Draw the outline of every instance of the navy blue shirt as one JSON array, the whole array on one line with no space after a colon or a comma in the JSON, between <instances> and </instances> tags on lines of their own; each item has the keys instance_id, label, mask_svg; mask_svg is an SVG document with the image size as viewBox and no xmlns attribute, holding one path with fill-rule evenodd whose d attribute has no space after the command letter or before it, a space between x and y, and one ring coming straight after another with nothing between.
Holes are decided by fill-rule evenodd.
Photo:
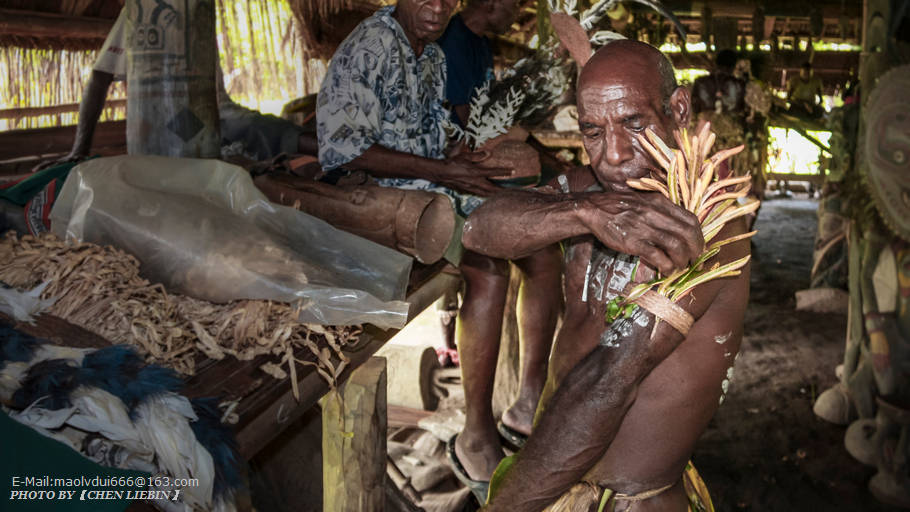
<instances>
[{"instance_id":1,"label":"navy blue shirt","mask_svg":"<svg viewBox=\"0 0 910 512\"><path fill-rule=\"evenodd\" d=\"M442 49L445 55L447 71L447 80L445 86L445 97L452 106L458 105L469 104L475 88L483 85L486 80L493 77L493 56L490 42L487 37L475 35L465 24L460 13L452 17L443 35L436 41ZM453 118L461 124L453 112Z\"/></svg>"}]
</instances>

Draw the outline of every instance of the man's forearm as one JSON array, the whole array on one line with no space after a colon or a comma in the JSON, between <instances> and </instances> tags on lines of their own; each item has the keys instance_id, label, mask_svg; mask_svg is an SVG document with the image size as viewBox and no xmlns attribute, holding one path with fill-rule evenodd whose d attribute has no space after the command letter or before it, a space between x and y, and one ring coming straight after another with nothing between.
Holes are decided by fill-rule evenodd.
<instances>
[{"instance_id":1,"label":"man's forearm","mask_svg":"<svg viewBox=\"0 0 910 512\"><path fill-rule=\"evenodd\" d=\"M635 400L639 384L647 374L675 348L684 337L671 329L660 328L654 339L649 336L654 319L639 310L632 317L615 322L610 328L615 332L632 333L621 340L618 346L599 345L568 374L550 401L531 435L485 510L491 512L502 510L527 512L542 510L578 482L603 456L616 434L629 408ZM652 318L645 326L635 320L643 317Z\"/></svg>"},{"instance_id":2,"label":"man's forearm","mask_svg":"<svg viewBox=\"0 0 910 512\"><path fill-rule=\"evenodd\" d=\"M549 406L503 480L489 505L482 510L486 512L506 511L529 512L542 510L573 486L602 457L619 428L622 419L634 399L636 386L633 381L622 382L620 378L612 379L610 389L603 389L595 370L605 364L611 364L608 347L598 347L577 366L552 398Z\"/></svg>"},{"instance_id":3,"label":"man's forearm","mask_svg":"<svg viewBox=\"0 0 910 512\"><path fill-rule=\"evenodd\" d=\"M470 215L466 222L463 234L463 242L466 248L493 257L508 259L520 259L556 242L587 233L587 229L580 219L579 204L582 194L544 194L528 191L508 191L488 200Z\"/></svg>"},{"instance_id":4,"label":"man's forearm","mask_svg":"<svg viewBox=\"0 0 910 512\"><path fill-rule=\"evenodd\" d=\"M91 148L94 131L105 103L109 87L113 79L113 75L109 73L93 70L87 83L81 100L76 134L71 155L87 155Z\"/></svg>"},{"instance_id":5,"label":"man's forearm","mask_svg":"<svg viewBox=\"0 0 910 512\"><path fill-rule=\"evenodd\" d=\"M351 167L368 171L373 177L386 178L399 178L424 179L436 182L445 165L445 161L426 158L386 148L378 144L374 144L347 165Z\"/></svg>"}]
</instances>

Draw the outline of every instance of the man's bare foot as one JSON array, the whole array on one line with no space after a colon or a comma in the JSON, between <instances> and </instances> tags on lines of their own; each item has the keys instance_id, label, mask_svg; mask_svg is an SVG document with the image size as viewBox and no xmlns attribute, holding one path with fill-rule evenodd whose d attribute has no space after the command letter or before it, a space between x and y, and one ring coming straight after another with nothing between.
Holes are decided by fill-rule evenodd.
<instances>
[{"instance_id":1,"label":"man's bare foot","mask_svg":"<svg viewBox=\"0 0 910 512\"><path fill-rule=\"evenodd\" d=\"M494 428L491 434L476 437L465 431L458 435L455 442L455 452L458 459L471 479L485 481L489 480L498 463L505 457L497 433Z\"/></svg>"},{"instance_id":2,"label":"man's bare foot","mask_svg":"<svg viewBox=\"0 0 910 512\"><path fill-rule=\"evenodd\" d=\"M537 404L536 401L522 400L520 398L502 414L501 420L503 424L512 429L526 435L530 435Z\"/></svg>"}]
</instances>

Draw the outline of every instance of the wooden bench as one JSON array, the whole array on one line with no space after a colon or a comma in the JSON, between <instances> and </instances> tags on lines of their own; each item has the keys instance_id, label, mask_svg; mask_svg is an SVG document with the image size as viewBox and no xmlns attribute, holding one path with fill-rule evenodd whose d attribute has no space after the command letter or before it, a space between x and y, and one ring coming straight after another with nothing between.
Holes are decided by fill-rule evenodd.
<instances>
[{"instance_id":1,"label":"wooden bench","mask_svg":"<svg viewBox=\"0 0 910 512\"><path fill-rule=\"evenodd\" d=\"M266 355L250 361L240 361L230 357L217 361L200 357L195 375L187 379L183 391L184 395L191 398L204 396L239 401L234 411L240 419L234 428L239 454L248 461L311 408L329 391L329 386L312 365L298 366L297 373L299 400L294 399L290 382L277 380L261 371L259 367L270 359ZM57 317L45 314L37 317L34 324L20 323L0 314L0 322L11 324L18 330L56 344L84 348L101 348L112 344L108 340ZM460 278L456 275L441 271L446 263L440 262L430 266L415 263L410 276L406 300L411 304L408 321L430 305L448 289L458 285ZM391 329L385 331L368 325L364 329L357 342L343 349L350 362L341 375L339 382L346 380L398 331ZM315 357L308 349L300 348L294 354L299 359L315 362ZM151 510L150 505L138 502L129 508L134 511ZM321 345L328 343L323 337L314 335L312 339ZM385 458L383 453L382 467L384 472Z\"/></svg>"}]
</instances>

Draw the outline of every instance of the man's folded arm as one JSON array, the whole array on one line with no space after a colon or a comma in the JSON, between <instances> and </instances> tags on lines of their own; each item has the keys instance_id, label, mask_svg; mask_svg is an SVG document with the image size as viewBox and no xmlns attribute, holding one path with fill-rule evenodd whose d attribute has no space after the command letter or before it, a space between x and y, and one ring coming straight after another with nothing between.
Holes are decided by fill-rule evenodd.
<instances>
[{"instance_id":1,"label":"man's folded arm","mask_svg":"<svg viewBox=\"0 0 910 512\"><path fill-rule=\"evenodd\" d=\"M618 347L600 344L569 372L554 395L524 447L519 453L485 511L490 512L502 510L529 512L542 510L577 483L603 456L616 434L628 409L634 403L639 385L644 377L655 367L683 340L683 336L662 322L652 340L653 316L639 309L630 317L616 321L609 328L615 332L631 332L620 339Z\"/></svg>"},{"instance_id":2,"label":"man's folded arm","mask_svg":"<svg viewBox=\"0 0 910 512\"><path fill-rule=\"evenodd\" d=\"M530 191L505 191L487 201L471 214L466 222L462 240L467 249L493 257L508 259L520 259L554 243L590 232L578 216L583 194L547 194Z\"/></svg>"},{"instance_id":3,"label":"man's folded arm","mask_svg":"<svg viewBox=\"0 0 910 512\"><path fill-rule=\"evenodd\" d=\"M646 194L632 191L580 192L561 194L547 194L524 191L517 191L510 194L502 194L490 200L473 212L465 227L463 241L468 249L494 257L513 259L520 258L555 242L583 234L591 234L606 246L619 252L641 257L644 263L666 274L686 266L701 254L704 244L698 220L695 216L656 193Z\"/></svg>"},{"instance_id":4,"label":"man's folded arm","mask_svg":"<svg viewBox=\"0 0 910 512\"><path fill-rule=\"evenodd\" d=\"M623 333L609 344L601 343L567 373L545 409L527 442L484 511L538 511L549 505L581 479L603 456L616 435L628 410L635 401L641 381L683 342L716 346L714 335L740 329L748 293L749 269L747 265L738 277L712 281L699 286L693 293L693 299L678 304L697 320L687 338L664 322L660 322L651 337L654 317L639 307L631 317L618 320L608 327L613 334ZM727 246L714 261L724 265L749 253L748 240L741 240ZM724 228L720 239L745 231L740 221ZM699 330L699 319L711 317Z\"/></svg>"}]
</instances>

